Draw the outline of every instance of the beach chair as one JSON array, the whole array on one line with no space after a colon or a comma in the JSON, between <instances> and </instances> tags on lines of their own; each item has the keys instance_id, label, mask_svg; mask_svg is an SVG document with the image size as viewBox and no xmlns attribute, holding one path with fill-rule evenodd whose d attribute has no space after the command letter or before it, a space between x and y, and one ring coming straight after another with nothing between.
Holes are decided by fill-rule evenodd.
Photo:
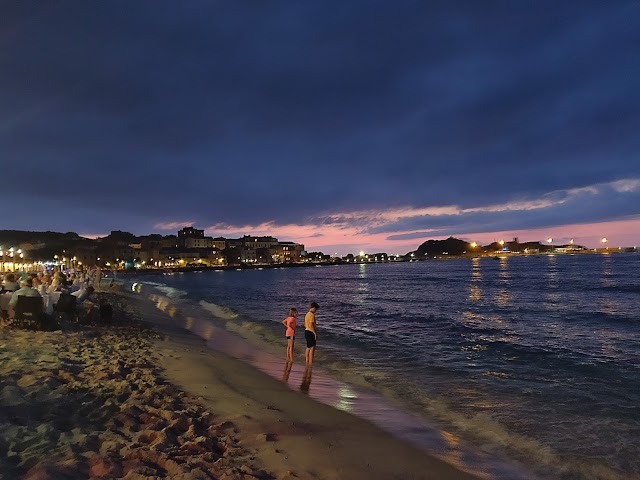
<instances>
[{"instance_id":1,"label":"beach chair","mask_svg":"<svg viewBox=\"0 0 640 480\"><path fill-rule=\"evenodd\" d=\"M43 329L44 327L44 306L42 297L33 297L21 295L18 297L14 312L14 317L12 320L12 325L24 328Z\"/></svg>"},{"instance_id":2,"label":"beach chair","mask_svg":"<svg viewBox=\"0 0 640 480\"><path fill-rule=\"evenodd\" d=\"M77 321L78 317L76 307L76 303L77 297L71 294L65 293L61 293L57 303L54 308L55 319L59 322L62 320L72 320Z\"/></svg>"}]
</instances>

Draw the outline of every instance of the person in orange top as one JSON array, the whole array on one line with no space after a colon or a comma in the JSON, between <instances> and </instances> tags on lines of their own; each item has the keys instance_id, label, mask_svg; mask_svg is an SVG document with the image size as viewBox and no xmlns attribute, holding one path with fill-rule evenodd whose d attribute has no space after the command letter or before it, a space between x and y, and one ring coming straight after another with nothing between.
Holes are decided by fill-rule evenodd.
<instances>
[{"instance_id":1,"label":"person in orange top","mask_svg":"<svg viewBox=\"0 0 640 480\"><path fill-rule=\"evenodd\" d=\"M291 308L289 311L289 316L283 320L283 324L285 325L286 329L286 333L285 333L287 341L286 354L286 362L293 362L293 357L296 325L297 309Z\"/></svg>"}]
</instances>

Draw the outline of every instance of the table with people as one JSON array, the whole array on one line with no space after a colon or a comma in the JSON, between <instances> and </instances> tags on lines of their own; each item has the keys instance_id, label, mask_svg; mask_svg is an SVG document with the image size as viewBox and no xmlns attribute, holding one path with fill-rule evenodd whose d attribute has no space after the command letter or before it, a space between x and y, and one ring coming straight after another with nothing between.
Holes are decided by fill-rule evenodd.
<instances>
[{"instance_id":1,"label":"table with people","mask_svg":"<svg viewBox=\"0 0 640 480\"><path fill-rule=\"evenodd\" d=\"M92 297L94 290L92 284L96 281L87 274L74 274L67 276L63 271L57 271L52 274L45 272L32 273L19 275L11 271L5 274L0 286L0 317L5 320L10 320L14 318L16 305L20 296L35 297L42 297L42 312L49 317L53 316L56 305L63 294L70 294L76 297L76 306L79 315L83 313L85 317L90 317L95 306Z\"/></svg>"}]
</instances>

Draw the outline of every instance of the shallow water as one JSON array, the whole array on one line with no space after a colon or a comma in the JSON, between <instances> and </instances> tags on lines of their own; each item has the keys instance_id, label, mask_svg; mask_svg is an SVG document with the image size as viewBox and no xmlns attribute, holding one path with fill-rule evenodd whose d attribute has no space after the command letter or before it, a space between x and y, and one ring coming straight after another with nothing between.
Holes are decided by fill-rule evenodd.
<instances>
[{"instance_id":1,"label":"shallow water","mask_svg":"<svg viewBox=\"0 0 640 480\"><path fill-rule=\"evenodd\" d=\"M309 301L317 301L322 306L318 313L319 343L315 366L307 394L327 397L319 400L394 427L394 433L470 470L487 472L492 478L631 478L640 476L640 334L640 278L637 274L640 254L593 255L461 259L408 263L208 272L150 276L138 279L161 290L162 303L205 325L196 328L237 332L260 344L260 354L269 356L255 360L255 348L231 354L252 362L275 377L284 375L284 330L280 323L292 306L300 309L300 324ZM296 346L297 358L288 380L293 389L304 383L302 332Z\"/></svg>"}]
</instances>

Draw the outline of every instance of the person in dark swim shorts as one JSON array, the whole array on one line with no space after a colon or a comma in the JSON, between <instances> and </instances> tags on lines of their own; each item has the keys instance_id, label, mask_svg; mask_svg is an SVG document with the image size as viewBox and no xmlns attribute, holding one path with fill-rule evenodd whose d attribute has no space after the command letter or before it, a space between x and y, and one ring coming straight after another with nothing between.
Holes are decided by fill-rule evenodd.
<instances>
[{"instance_id":1,"label":"person in dark swim shorts","mask_svg":"<svg viewBox=\"0 0 640 480\"><path fill-rule=\"evenodd\" d=\"M316 346L317 344L316 338L315 334L311 331L307 330L305 330L305 341L306 339L307 348L311 348Z\"/></svg>"},{"instance_id":2,"label":"person in dark swim shorts","mask_svg":"<svg viewBox=\"0 0 640 480\"><path fill-rule=\"evenodd\" d=\"M305 339L307 344L307 348L305 352L305 360L308 365L313 364L315 350L317 342L317 332L315 314L319 307L319 305L315 302L311 302L309 310L305 316L304 324L305 332Z\"/></svg>"}]
</instances>

